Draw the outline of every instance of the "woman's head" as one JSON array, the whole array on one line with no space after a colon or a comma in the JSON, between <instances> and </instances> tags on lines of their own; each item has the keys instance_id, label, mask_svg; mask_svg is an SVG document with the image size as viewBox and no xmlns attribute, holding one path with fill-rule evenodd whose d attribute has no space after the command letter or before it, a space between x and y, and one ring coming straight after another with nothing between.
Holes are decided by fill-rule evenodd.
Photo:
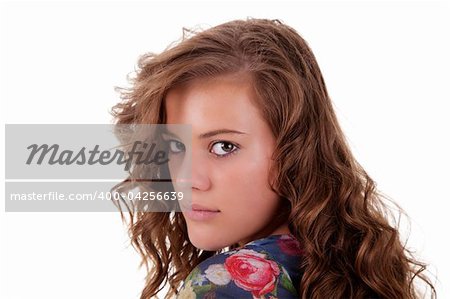
<instances>
[{"instance_id":1,"label":"woman's head","mask_svg":"<svg viewBox=\"0 0 450 299\"><path fill-rule=\"evenodd\" d=\"M201 249L217 250L236 243L243 243L253 237L276 232L286 232L291 202L298 196L282 190L294 184L297 176L286 173L280 178L278 170L287 169L286 165L299 158L299 152L291 146L300 147L302 133L316 125L318 119L310 115L312 110L323 115L321 121L333 126L334 118L329 102L313 101L310 97L326 97L326 91L319 69L312 53L304 40L291 28L278 21L262 20L232 21L203 32L188 39L161 54L144 56L140 61L142 70L133 91L136 104L130 114L135 122L150 123L183 123L193 125L194 137L206 131L234 128L238 131L251 131L246 134L214 136L202 140L202 148L192 148L193 168L192 203L221 210L221 214L207 222L202 222L186 219L191 242ZM196 156L205 157L203 150L212 144L205 144L220 137L227 141L235 141L234 146L245 140L229 159L208 157L209 165ZM223 229L219 243L210 237L215 229L211 222L218 222ZM233 143L214 145L231 147ZM230 212L225 211L225 198ZM208 244L202 243L200 239L209 240ZM221 221L228 221L228 229ZM187 90L194 95L189 97ZM235 215L228 219L227 214ZM205 188L202 184L210 184ZM201 93L203 97L194 94ZM240 219L247 221L233 221Z\"/></svg>"},{"instance_id":2,"label":"woman's head","mask_svg":"<svg viewBox=\"0 0 450 299\"><path fill-rule=\"evenodd\" d=\"M360 297L375 292L387 298L412 298L413 290L409 283L415 273L422 278L423 265L407 257L396 228L391 226L383 211L385 207L375 188L375 184L353 157L339 126L318 65L309 46L295 30L279 21L251 19L229 22L190 36L160 54L147 54L139 60L139 71L130 90L122 89L123 101L114 107L117 124L140 123L179 123L192 124L192 202L221 211L208 221L196 221L177 213L135 213L130 226L133 241L143 255L145 263L151 258L154 264L143 295L153 295L166 276L174 292L193 267L225 246L233 248L250 239L272 233L275 228L288 229L303 244L305 255L300 289L302 298ZM222 129L232 129L243 133L223 134L208 138L199 138L201 134ZM172 165L175 187L178 168ZM228 151L233 152L225 157L217 157ZM169 268L176 270L169 276ZM224 140L231 143L213 143ZM422 266L418 271L412 266Z\"/></svg>"},{"instance_id":3,"label":"woman's head","mask_svg":"<svg viewBox=\"0 0 450 299\"><path fill-rule=\"evenodd\" d=\"M192 205L199 205L216 212L206 219L200 219L186 210L184 214L190 242L197 248L216 251L237 243L244 243L272 233L288 232L286 217L289 213L288 208L274 190L270 188L269 170L272 164L271 156L275 147L275 138L270 128L255 103L256 96L250 74L236 73L196 79L170 90L165 97L165 105L166 123L171 124L192 124L192 135L191 148L187 149L184 140L174 137L167 138L170 148L174 148L170 154L170 172L176 191L181 191L176 184L178 173L183 172L187 165L185 154L189 153L192 163L191 175L192 191Z\"/></svg>"}]
</instances>

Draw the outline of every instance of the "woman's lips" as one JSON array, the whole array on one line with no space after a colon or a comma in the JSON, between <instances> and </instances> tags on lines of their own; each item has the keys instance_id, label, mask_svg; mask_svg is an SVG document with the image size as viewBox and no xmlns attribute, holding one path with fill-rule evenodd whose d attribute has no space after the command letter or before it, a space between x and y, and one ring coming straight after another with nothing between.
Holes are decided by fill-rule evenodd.
<instances>
[{"instance_id":1,"label":"woman's lips","mask_svg":"<svg viewBox=\"0 0 450 299\"><path fill-rule=\"evenodd\" d=\"M219 209L207 207L199 204L194 203L191 205L191 209L193 210L200 211L206 211L217 212L221 211Z\"/></svg>"},{"instance_id":2,"label":"woman's lips","mask_svg":"<svg viewBox=\"0 0 450 299\"><path fill-rule=\"evenodd\" d=\"M185 215L192 220L202 221L211 219L218 215L220 212L220 210L212 208L210 208L200 205L196 204L192 204L192 210L188 210L184 211Z\"/></svg>"}]
</instances>

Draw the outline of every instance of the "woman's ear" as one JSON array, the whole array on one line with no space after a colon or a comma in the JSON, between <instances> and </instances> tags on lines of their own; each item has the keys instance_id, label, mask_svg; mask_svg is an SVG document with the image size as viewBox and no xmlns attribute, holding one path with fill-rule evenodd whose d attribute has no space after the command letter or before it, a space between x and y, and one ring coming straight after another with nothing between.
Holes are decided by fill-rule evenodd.
<instances>
[{"instance_id":1,"label":"woman's ear","mask_svg":"<svg viewBox=\"0 0 450 299\"><path fill-rule=\"evenodd\" d=\"M273 191L276 193L278 193L277 186L275 186L275 185L277 181L276 179L279 175L279 170L278 163L271 158L271 162L269 167L268 176L268 183L272 191Z\"/></svg>"}]
</instances>

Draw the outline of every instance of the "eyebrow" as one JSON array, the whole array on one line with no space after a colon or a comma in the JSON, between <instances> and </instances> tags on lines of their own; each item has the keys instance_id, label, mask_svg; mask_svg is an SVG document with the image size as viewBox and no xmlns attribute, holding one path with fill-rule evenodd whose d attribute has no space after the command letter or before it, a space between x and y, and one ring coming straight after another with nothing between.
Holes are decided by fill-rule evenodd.
<instances>
[{"instance_id":1,"label":"eyebrow","mask_svg":"<svg viewBox=\"0 0 450 299\"><path fill-rule=\"evenodd\" d=\"M217 129L219 130L215 130L200 134L198 137L200 139L204 139L212 137L217 135L228 134L247 134L245 133L240 131L228 129ZM167 130L162 134L172 135L170 136L178 137L177 135Z\"/></svg>"}]
</instances>

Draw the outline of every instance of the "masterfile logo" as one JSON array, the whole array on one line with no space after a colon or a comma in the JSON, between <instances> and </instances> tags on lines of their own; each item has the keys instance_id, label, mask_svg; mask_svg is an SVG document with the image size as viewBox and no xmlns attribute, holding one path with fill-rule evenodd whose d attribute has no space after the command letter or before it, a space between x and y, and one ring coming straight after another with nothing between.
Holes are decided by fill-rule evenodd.
<instances>
[{"instance_id":1,"label":"masterfile logo","mask_svg":"<svg viewBox=\"0 0 450 299\"><path fill-rule=\"evenodd\" d=\"M169 131L176 131L186 147L190 147L191 135L191 126L171 124L142 124L122 125L100 124L6 124L5 129L6 178L5 187L5 208L6 212L19 211L118 211L117 205L125 204L127 208L132 208L142 211L162 212L167 211L180 211L178 201L190 201L190 171L177 172L178 180L186 182L184 190L175 190L169 168L171 152L168 142L160 136ZM190 156L184 152L183 165L190 165Z\"/></svg>"}]
</instances>

